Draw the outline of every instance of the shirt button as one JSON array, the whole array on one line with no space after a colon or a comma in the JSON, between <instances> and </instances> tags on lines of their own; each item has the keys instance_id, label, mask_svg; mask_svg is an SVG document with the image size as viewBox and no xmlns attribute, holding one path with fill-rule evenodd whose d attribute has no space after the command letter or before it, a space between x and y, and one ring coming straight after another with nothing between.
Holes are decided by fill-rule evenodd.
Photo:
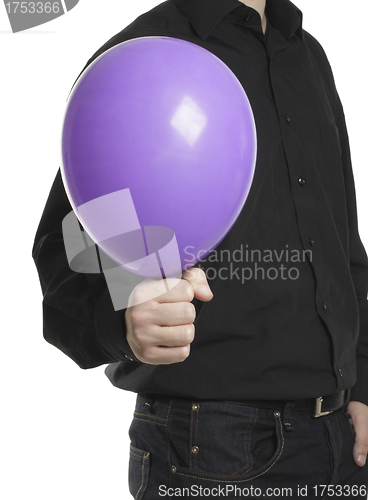
<instances>
[{"instance_id":1,"label":"shirt button","mask_svg":"<svg viewBox=\"0 0 368 500\"><path fill-rule=\"evenodd\" d=\"M309 238L309 243L312 247L315 243L315 240L313 238Z\"/></svg>"},{"instance_id":2,"label":"shirt button","mask_svg":"<svg viewBox=\"0 0 368 500\"><path fill-rule=\"evenodd\" d=\"M196 454L198 454L199 450L200 449L196 446L193 446L191 449L191 453Z\"/></svg>"},{"instance_id":3,"label":"shirt button","mask_svg":"<svg viewBox=\"0 0 368 500\"><path fill-rule=\"evenodd\" d=\"M324 302L322 302L322 308L325 312L327 309L327 304Z\"/></svg>"},{"instance_id":4,"label":"shirt button","mask_svg":"<svg viewBox=\"0 0 368 500\"><path fill-rule=\"evenodd\" d=\"M305 185L306 181L305 179L301 177L301 178L298 179L299 186L300 185L302 186Z\"/></svg>"},{"instance_id":5,"label":"shirt button","mask_svg":"<svg viewBox=\"0 0 368 500\"><path fill-rule=\"evenodd\" d=\"M125 354L124 355L124 356L127 360L132 361L134 361L132 358Z\"/></svg>"},{"instance_id":6,"label":"shirt button","mask_svg":"<svg viewBox=\"0 0 368 500\"><path fill-rule=\"evenodd\" d=\"M245 21L248 22L251 20L251 16L249 15L248 14L245 18Z\"/></svg>"},{"instance_id":7,"label":"shirt button","mask_svg":"<svg viewBox=\"0 0 368 500\"><path fill-rule=\"evenodd\" d=\"M339 368L338 370L340 377L343 377L343 374L341 369Z\"/></svg>"},{"instance_id":8,"label":"shirt button","mask_svg":"<svg viewBox=\"0 0 368 500\"><path fill-rule=\"evenodd\" d=\"M291 118L287 113L285 116L285 121L289 124L291 122Z\"/></svg>"}]
</instances>

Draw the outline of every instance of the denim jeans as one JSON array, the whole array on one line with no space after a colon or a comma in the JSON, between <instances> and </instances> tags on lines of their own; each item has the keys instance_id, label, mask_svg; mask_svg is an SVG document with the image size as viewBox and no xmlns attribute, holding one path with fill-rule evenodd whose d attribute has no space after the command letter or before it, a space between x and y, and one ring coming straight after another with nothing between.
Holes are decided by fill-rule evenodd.
<instances>
[{"instance_id":1,"label":"denim jeans","mask_svg":"<svg viewBox=\"0 0 368 500\"><path fill-rule=\"evenodd\" d=\"M162 498L285 498L367 498L368 480L368 465L358 467L353 459L354 432L346 406L327 415L316 418L306 411L293 411L293 402L286 402L280 409L268 409L231 402L209 401L198 401L160 396L138 394L133 420L129 430L130 439L129 488L134 499L154 500Z\"/></svg>"}]
</instances>

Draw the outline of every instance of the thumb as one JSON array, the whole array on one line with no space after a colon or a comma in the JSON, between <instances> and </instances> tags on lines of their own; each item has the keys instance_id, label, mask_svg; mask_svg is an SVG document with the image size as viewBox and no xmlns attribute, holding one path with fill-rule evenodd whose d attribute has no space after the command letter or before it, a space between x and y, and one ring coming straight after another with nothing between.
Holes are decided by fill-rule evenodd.
<instances>
[{"instance_id":1,"label":"thumb","mask_svg":"<svg viewBox=\"0 0 368 500\"><path fill-rule=\"evenodd\" d=\"M352 416L352 421L354 429L355 435L355 442L354 446L353 451L354 460L357 465L361 466L365 465L368 449L368 408L364 403L354 401L350 402L348 410Z\"/></svg>"},{"instance_id":2,"label":"thumb","mask_svg":"<svg viewBox=\"0 0 368 500\"><path fill-rule=\"evenodd\" d=\"M194 292L194 296L198 299L206 302L211 300L213 298L213 294L209 286L205 273L202 269L193 267L188 270L185 270L182 274L182 279L186 280L193 286Z\"/></svg>"},{"instance_id":3,"label":"thumb","mask_svg":"<svg viewBox=\"0 0 368 500\"><path fill-rule=\"evenodd\" d=\"M365 465L368 449L367 442L367 438L364 440L360 437L358 432L358 434L356 434L356 440L353 451L354 460L357 465L361 466Z\"/></svg>"}]
</instances>

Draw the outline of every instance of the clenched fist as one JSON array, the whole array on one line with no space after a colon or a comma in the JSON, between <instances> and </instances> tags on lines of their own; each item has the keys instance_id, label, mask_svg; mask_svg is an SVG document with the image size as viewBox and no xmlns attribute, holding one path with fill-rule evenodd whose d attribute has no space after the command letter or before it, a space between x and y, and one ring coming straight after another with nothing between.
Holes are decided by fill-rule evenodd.
<instances>
[{"instance_id":1,"label":"clenched fist","mask_svg":"<svg viewBox=\"0 0 368 500\"><path fill-rule=\"evenodd\" d=\"M125 318L127 329L127 340L134 354L141 362L154 365L163 364L170 364L184 361L190 353L190 345L194 338L194 322L196 313L194 305L190 302L195 298L206 302L212 299L213 295L208 284L205 273L200 268L192 268L182 273L182 279L170 279L157 281L148 279L139 284L133 291L128 302L138 305L129 306L126 311ZM169 289L166 293L162 293L163 281Z\"/></svg>"}]
</instances>

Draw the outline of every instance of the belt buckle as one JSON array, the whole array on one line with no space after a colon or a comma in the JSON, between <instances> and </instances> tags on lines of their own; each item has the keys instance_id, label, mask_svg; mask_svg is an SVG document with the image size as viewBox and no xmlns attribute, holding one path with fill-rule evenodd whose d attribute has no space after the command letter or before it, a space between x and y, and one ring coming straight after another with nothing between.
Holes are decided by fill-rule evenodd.
<instances>
[{"instance_id":1,"label":"belt buckle","mask_svg":"<svg viewBox=\"0 0 368 500\"><path fill-rule=\"evenodd\" d=\"M321 412L322 407L323 397L319 397L315 399L315 412L313 416L316 418L322 416L332 413L333 410Z\"/></svg>"}]
</instances>

